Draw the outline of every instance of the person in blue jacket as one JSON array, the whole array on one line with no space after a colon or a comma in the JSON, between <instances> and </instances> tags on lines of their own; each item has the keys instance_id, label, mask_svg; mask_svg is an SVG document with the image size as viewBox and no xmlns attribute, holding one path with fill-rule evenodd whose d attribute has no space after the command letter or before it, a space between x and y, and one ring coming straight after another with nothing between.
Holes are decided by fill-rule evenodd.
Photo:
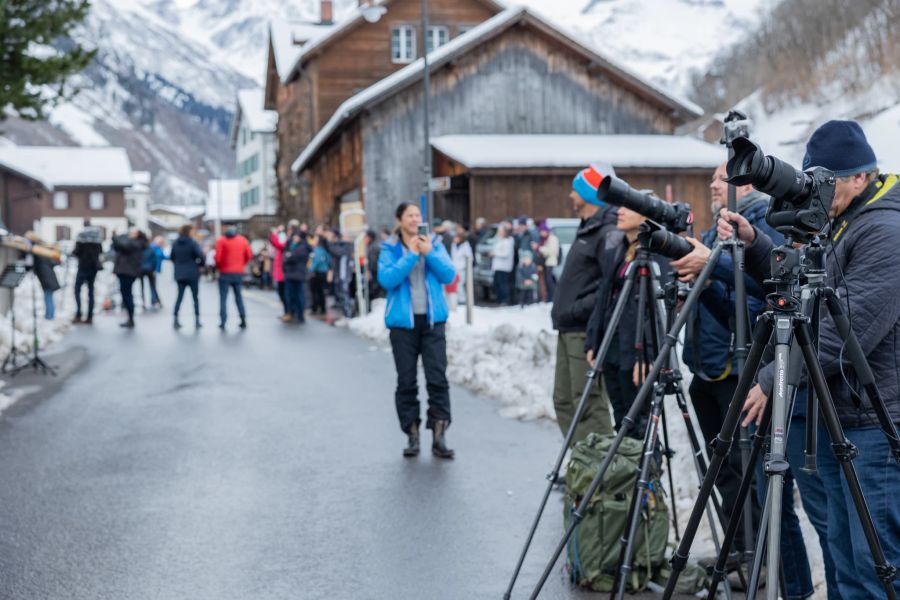
<instances>
[{"instance_id":1,"label":"person in blue jacket","mask_svg":"<svg viewBox=\"0 0 900 600\"><path fill-rule=\"evenodd\" d=\"M419 449L420 404L418 398L417 368L419 356L422 357L428 392L427 428L433 431L432 453L439 458L452 459L455 452L447 447L445 433L451 422L449 387L446 375L447 363L445 326L449 314L442 287L455 279L455 268L438 235L420 235L418 230L422 220L421 212L415 204L401 203L395 213L398 225L395 235L383 242L378 263L378 281L388 294L384 322L389 329L398 380L395 396L396 407L402 431L408 435L408 444L402 454L407 457L418 456Z\"/></svg>"}]
</instances>

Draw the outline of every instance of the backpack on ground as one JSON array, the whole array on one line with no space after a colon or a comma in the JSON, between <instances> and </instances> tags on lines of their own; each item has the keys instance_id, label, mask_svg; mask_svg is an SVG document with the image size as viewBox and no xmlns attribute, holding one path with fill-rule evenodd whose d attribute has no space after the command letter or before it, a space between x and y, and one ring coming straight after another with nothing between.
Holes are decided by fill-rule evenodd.
<instances>
[{"instance_id":1,"label":"backpack on ground","mask_svg":"<svg viewBox=\"0 0 900 600\"><path fill-rule=\"evenodd\" d=\"M630 505L642 452L642 440L625 437L605 474L603 484L594 495L584 513L584 518L575 529L567 547L567 566L574 584L599 592L612 592L622 550L621 539L625 533ZM660 478L659 460L652 460L649 476L650 486L641 508L641 515L636 534L631 572L625 588L631 593L643 591L658 572L668 567L666 556L668 539L669 515ZM564 512L565 527L569 526L573 512L598 471L599 466L609 452L614 436L591 433L585 440L576 444L572 452L566 476L566 492Z\"/></svg>"}]
</instances>

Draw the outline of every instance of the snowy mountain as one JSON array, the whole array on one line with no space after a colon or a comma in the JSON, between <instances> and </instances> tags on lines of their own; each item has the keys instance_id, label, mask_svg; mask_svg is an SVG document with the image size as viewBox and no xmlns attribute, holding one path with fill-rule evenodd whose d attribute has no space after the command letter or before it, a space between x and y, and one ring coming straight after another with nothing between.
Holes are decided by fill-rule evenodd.
<instances>
[{"instance_id":1,"label":"snowy mountain","mask_svg":"<svg viewBox=\"0 0 900 600\"><path fill-rule=\"evenodd\" d=\"M168 203L194 203L204 198L207 178L232 175L235 161L227 139L237 89L263 85L268 21L284 19L313 21L319 19L319 0L94 0L88 21L78 34L79 41L99 49L95 63L74 81L83 89L79 96L51 111L49 122L33 124L10 118L2 125L3 135L18 144L118 145L127 148L135 169L152 171L154 196ZM690 69L702 69L712 59L728 32L740 33L753 27L758 10L770 0L524 0L524 4L581 35L611 56L643 75L685 93ZM336 19L356 4L356 0L336 0Z\"/></svg>"}]
</instances>

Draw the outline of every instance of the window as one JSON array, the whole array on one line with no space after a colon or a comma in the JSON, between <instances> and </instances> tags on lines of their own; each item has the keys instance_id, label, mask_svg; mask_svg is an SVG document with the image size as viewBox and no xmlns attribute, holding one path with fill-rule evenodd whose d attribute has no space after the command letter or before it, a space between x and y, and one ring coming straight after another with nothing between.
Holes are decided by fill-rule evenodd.
<instances>
[{"instance_id":1,"label":"window","mask_svg":"<svg viewBox=\"0 0 900 600\"><path fill-rule=\"evenodd\" d=\"M56 241L65 241L71 239L71 227L62 225L57 225L55 228Z\"/></svg>"},{"instance_id":2,"label":"window","mask_svg":"<svg viewBox=\"0 0 900 600\"><path fill-rule=\"evenodd\" d=\"M399 26L393 28L391 34L391 58L393 63L407 63L415 60L415 30L410 26Z\"/></svg>"},{"instance_id":3,"label":"window","mask_svg":"<svg viewBox=\"0 0 900 600\"><path fill-rule=\"evenodd\" d=\"M449 31L447 27L443 26L433 26L428 28L428 35L426 39L426 52L429 53L445 44L449 41Z\"/></svg>"},{"instance_id":4,"label":"window","mask_svg":"<svg viewBox=\"0 0 900 600\"><path fill-rule=\"evenodd\" d=\"M89 208L92 210L102 210L104 207L104 196L103 192L94 191L89 193Z\"/></svg>"},{"instance_id":5,"label":"window","mask_svg":"<svg viewBox=\"0 0 900 600\"><path fill-rule=\"evenodd\" d=\"M54 192L53 199L53 208L56 210L67 210L69 207L69 200L67 192L58 191Z\"/></svg>"},{"instance_id":6,"label":"window","mask_svg":"<svg viewBox=\"0 0 900 600\"><path fill-rule=\"evenodd\" d=\"M472 29L473 26L469 25L460 25L457 27L458 35L462 35Z\"/></svg>"}]
</instances>

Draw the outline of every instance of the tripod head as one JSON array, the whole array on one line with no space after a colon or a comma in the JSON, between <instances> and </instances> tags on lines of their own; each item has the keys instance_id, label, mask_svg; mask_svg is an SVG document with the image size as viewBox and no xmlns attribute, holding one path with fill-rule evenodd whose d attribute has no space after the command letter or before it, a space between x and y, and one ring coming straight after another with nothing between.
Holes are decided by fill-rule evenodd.
<instances>
[{"instance_id":1,"label":"tripod head","mask_svg":"<svg viewBox=\"0 0 900 600\"><path fill-rule=\"evenodd\" d=\"M732 150L732 142L736 139L741 137L748 138L750 134L750 128L751 122L746 114L733 108L727 114L723 123L723 136L719 142Z\"/></svg>"}]
</instances>

